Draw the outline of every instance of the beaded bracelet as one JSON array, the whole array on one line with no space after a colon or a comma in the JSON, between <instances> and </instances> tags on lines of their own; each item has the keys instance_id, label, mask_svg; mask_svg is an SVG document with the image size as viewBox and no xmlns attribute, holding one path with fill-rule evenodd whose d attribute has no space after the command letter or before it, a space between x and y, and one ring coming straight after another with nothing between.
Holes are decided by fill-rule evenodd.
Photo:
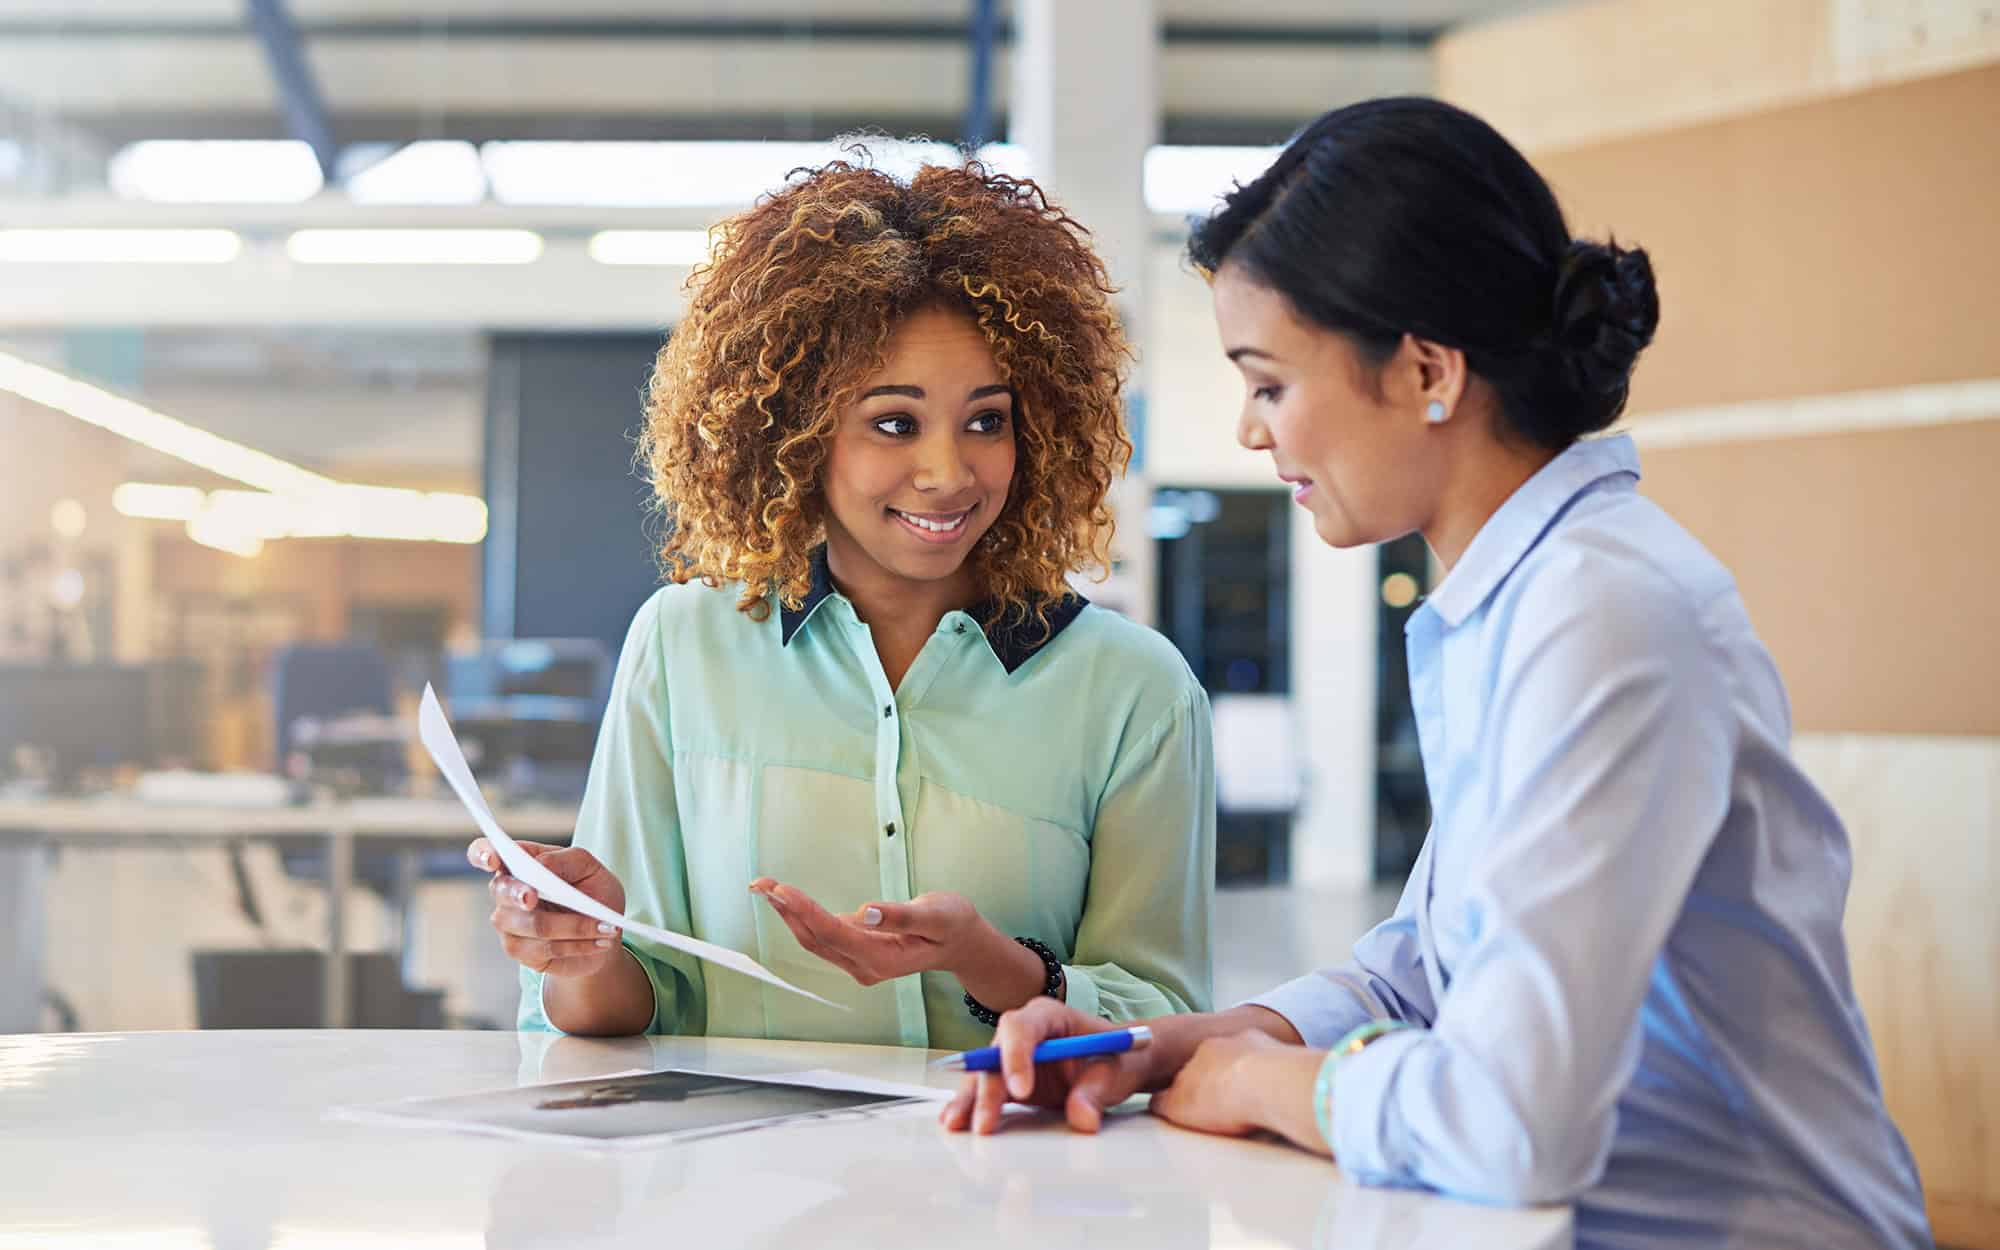
<instances>
[{"instance_id":1,"label":"beaded bracelet","mask_svg":"<svg viewBox=\"0 0 2000 1250\"><path fill-rule=\"evenodd\" d=\"M1046 975L1042 995L1062 1000L1064 985L1061 962L1049 947L1033 938L1015 937L1015 941L1037 955L1042 961ZM971 1015L983 1025L992 1026L997 1024L1000 1014L982 1004L968 992L964 994L964 1002Z\"/></svg>"},{"instance_id":2,"label":"beaded bracelet","mask_svg":"<svg viewBox=\"0 0 2000 1250\"><path fill-rule=\"evenodd\" d=\"M1335 1070L1340 1061L1359 1052L1369 1044L1383 1036L1412 1026L1405 1021L1390 1019L1372 1019L1349 1031L1330 1050L1321 1065L1314 1085L1314 1111L1316 1124L1329 1150L1333 1150L1332 1099Z\"/></svg>"}]
</instances>

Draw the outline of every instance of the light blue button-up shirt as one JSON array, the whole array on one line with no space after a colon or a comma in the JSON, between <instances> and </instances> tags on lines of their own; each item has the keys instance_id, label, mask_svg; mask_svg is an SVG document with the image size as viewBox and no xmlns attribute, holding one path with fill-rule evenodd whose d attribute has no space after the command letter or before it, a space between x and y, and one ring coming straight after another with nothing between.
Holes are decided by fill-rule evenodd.
<instances>
[{"instance_id":1,"label":"light blue button-up shirt","mask_svg":"<svg viewBox=\"0 0 2000 1250\"><path fill-rule=\"evenodd\" d=\"M1373 1016L1422 1026L1382 1038L1338 1064L1332 1086L1332 1146L1342 1168L1367 1183L1420 1186L1488 1202L1575 1200L1580 1247L1792 1247L1898 1249L1931 1244L1914 1162L1884 1108L1870 1039L1851 985L1841 925L1851 866L1841 822L1789 757L1790 709L1776 669L1752 628L1730 573L1636 488L1638 461L1628 438L1583 441L1558 456L1502 505L1406 629L1411 685L1435 822L1395 914L1357 943L1351 963L1293 981L1259 1000L1322 1048Z\"/></svg>"},{"instance_id":2,"label":"light blue button-up shirt","mask_svg":"<svg viewBox=\"0 0 2000 1250\"><path fill-rule=\"evenodd\" d=\"M1161 635L1074 596L1051 608L1048 637L1035 625L982 627L983 613L947 612L897 687L890 688L867 626L830 583L821 553L806 603L757 622L736 609L739 587L667 586L639 610L622 651L574 837L622 880L629 916L747 953L789 981L851 1008L843 1013L628 935L624 942L653 984L656 1010L648 1031L969 1049L990 1043L993 1031L970 1016L954 976L933 971L864 988L839 968L807 952L747 884L765 874L802 889L835 913L940 889L964 894L1001 932L1044 942L1064 964L1070 1005L1115 1021L1209 1008L1214 864L1214 784L1208 698L1179 654ZM539 975L522 970L521 1028L546 1027Z\"/></svg>"}]
</instances>

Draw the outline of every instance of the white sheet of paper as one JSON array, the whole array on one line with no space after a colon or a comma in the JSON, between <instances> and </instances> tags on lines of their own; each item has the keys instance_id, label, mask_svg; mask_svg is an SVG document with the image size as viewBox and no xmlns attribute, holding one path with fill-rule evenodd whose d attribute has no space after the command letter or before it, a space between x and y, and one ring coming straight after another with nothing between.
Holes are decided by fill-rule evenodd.
<instances>
[{"instance_id":1,"label":"white sheet of paper","mask_svg":"<svg viewBox=\"0 0 2000 1250\"><path fill-rule=\"evenodd\" d=\"M795 1072L740 1074L746 1079L906 1098L924 1101L946 1101L955 1095L955 1089L891 1081L859 1076L830 1069L815 1069Z\"/></svg>"},{"instance_id":2,"label":"white sheet of paper","mask_svg":"<svg viewBox=\"0 0 2000 1250\"><path fill-rule=\"evenodd\" d=\"M420 708L419 736L429 755L513 876L531 886L542 899L704 960L840 1010L850 1009L793 985L741 952L626 918L552 874L502 830L486 804L433 689L427 683Z\"/></svg>"}]
</instances>

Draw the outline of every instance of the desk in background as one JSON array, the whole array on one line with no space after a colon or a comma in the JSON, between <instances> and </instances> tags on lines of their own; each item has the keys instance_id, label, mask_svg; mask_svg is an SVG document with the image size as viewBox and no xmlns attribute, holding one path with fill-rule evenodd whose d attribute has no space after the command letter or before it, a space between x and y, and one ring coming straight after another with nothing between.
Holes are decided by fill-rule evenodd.
<instances>
[{"instance_id":1,"label":"desk in background","mask_svg":"<svg viewBox=\"0 0 2000 1250\"><path fill-rule=\"evenodd\" d=\"M328 918L323 986L324 1019L338 1026L348 1022L345 901L353 885L355 855L359 847L404 852L403 889L414 880L414 859L421 850L464 845L477 835L470 816L455 799L361 799L286 807L176 805L113 796L81 799L0 800L0 905L15 905L0 941L0 971L10 978L10 990L0 1001L0 1032L25 1032L37 1028L43 992L44 919L41 881L46 853L66 846L178 851L187 847L252 842L286 845L315 844L326 850ZM495 808L495 816L509 833L529 840L567 843L574 828L574 807L533 804Z\"/></svg>"},{"instance_id":2,"label":"desk in background","mask_svg":"<svg viewBox=\"0 0 2000 1250\"><path fill-rule=\"evenodd\" d=\"M823 1067L903 1083L950 1083L923 1068L930 1051L716 1039L641 1038L595 1041L542 1034L309 1031L0 1036L0 1242L179 1246L632 1247L894 1247L898 1245L1170 1250L1174 1247L1565 1250L1573 1241L1567 1209L1508 1210L1468 1205L1417 1192L1359 1188L1322 1159L1274 1142L1209 1138L1140 1114L1115 1114L1099 1137L1079 1137L1047 1118L987 1139L941 1133L931 1107L866 1119L807 1123L636 1150L590 1152L538 1143L323 1119L327 1108L678 1066L750 1076Z\"/></svg>"}]
</instances>

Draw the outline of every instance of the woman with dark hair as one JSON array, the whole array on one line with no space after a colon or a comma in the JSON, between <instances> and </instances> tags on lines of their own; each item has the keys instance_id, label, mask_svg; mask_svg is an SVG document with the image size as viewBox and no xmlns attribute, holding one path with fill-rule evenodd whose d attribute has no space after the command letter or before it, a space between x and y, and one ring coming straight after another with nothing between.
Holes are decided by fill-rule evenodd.
<instances>
[{"instance_id":1,"label":"woman with dark hair","mask_svg":"<svg viewBox=\"0 0 2000 1250\"><path fill-rule=\"evenodd\" d=\"M1407 651L1434 824L1397 911L1358 943L1348 964L1303 977L1230 1012L1158 1021L1152 1048L1082 1065L1033 1067L1026 1057L1040 1039L1104 1027L1052 1003L1034 1003L1002 1020L1003 1077L971 1078L942 1115L947 1128L993 1131L1007 1095L1065 1111L1073 1127L1095 1130L1105 1106L1150 1089L1154 1113L1207 1132L1276 1131L1367 1183L1420 1186L1486 1202L1575 1202L1582 1247L1913 1247L1930 1244L1914 1162L1885 1110L1868 1034L1850 982L1840 922L1850 873L1847 838L1834 812L1790 758L1787 696L1726 569L1637 490L1638 461L1628 438L1588 439L1614 422L1660 311L1646 252L1574 238L1542 177L1486 123L1438 101L1392 98L1326 114L1193 233L1191 257L1210 279L1223 347L1246 381L1239 441L1270 455L1327 544L1346 548L1421 531L1447 575L1408 625Z\"/></svg>"},{"instance_id":2,"label":"woman with dark hair","mask_svg":"<svg viewBox=\"0 0 2000 1250\"><path fill-rule=\"evenodd\" d=\"M852 1009L838 1013L543 902L527 884L496 870L492 923L523 977L520 1024L582 1034L679 1033L966 1048L987 1042L999 1012L1046 994L1097 1020L1124 1020L1209 1007L1214 804L1207 696L1170 642L1074 593L1067 578L1106 559L1109 486L1129 455L1120 394L1127 347L1110 305L1106 274L1083 232L1032 184L967 166L925 166L906 180L854 161L806 171L718 227L712 258L689 279L689 307L656 362L640 451L668 524L661 554L669 584L639 609L624 647L571 848L529 847L545 866L620 913L753 955L788 980ZM499 869L483 838L467 848L474 864Z\"/></svg>"}]
</instances>

